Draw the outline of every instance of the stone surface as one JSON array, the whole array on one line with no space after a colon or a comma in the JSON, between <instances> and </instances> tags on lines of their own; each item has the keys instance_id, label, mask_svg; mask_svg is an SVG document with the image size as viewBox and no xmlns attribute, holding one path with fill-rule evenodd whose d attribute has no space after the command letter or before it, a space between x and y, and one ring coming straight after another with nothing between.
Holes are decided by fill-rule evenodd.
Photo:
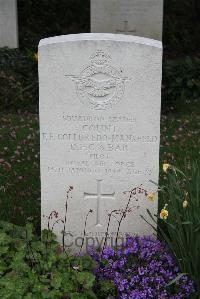
<instances>
[{"instance_id":1,"label":"stone surface","mask_svg":"<svg viewBox=\"0 0 200 299\"><path fill-rule=\"evenodd\" d=\"M150 202L145 195L145 191L153 191L157 188L149 180L158 181L159 163L160 107L161 93L161 77L162 51L161 42L143 38L124 35L104 34L78 34L45 39L40 42L39 49L40 116L41 156L41 176L42 228L47 227L48 217L52 211L58 212L58 218L50 219L51 227L54 221L65 218L65 206L67 191L70 185L74 187L68 200L68 211L66 225L66 245L77 249L81 244L80 238L84 235L84 223L90 208L93 212L88 215L85 239L87 243L97 245L103 242L107 226L109 213L114 210L109 229L109 238L116 238L117 222L120 218L120 211L125 209L130 194L123 192L133 190L133 197L130 202L128 213L120 228L120 235L127 233L149 234L153 230L139 217L142 215L148 218L146 208L150 209L155 214L157 210L157 200ZM63 222L60 221L53 227L60 241L62 238Z\"/></svg>"},{"instance_id":2,"label":"stone surface","mask_svg":"<svg viewBox=\"0 0 200 299\"><path fill-rule=\"evenodd\" d=\"M18 48L18 38L17 17L17 4L16 0L0 0L0 47Z\"/></svg>"},{"instance_id":3,"label":"stone surface","mask_svg":"<svg viewBox=\"0 0 200 299\"><path fill-rule=\"evenodd\" d=\"M91 32L95 32L120 33L139 36L146 37L159 40L162 40L163 7L163 0L91 0Z\"/></svg>"}]
</instances>

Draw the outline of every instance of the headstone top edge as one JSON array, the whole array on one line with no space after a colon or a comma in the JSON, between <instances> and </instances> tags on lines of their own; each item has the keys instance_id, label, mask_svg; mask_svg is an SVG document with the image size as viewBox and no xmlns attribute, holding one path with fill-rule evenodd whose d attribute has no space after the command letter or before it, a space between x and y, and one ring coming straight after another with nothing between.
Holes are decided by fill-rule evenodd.
<instances>
[{"instance_id":1,"label":"headstone top edge","mask_svg":"<svg viewBox=\"0 0 200 299\"><path fill-rule=\"evenodd\" d=\"M148 38L130 35L120 34L100 33L83 33L79 34L74 34L64 35L47 38L42 39L39 43L39 47L54 44L67 42L88 41L109 41L128 42L133 42L138 44L142 44L162 49L162 42L160 41Z\"/></svg>"}]
</instances>

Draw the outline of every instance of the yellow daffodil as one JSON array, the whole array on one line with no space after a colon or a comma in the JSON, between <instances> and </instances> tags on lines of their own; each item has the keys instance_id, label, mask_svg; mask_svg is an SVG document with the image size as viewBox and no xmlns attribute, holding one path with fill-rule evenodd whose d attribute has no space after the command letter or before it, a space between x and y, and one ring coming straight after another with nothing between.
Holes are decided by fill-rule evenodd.
<instances>
[{"instance_id":1,"label":"yellow daffodil","mask_svg":"<svg viewBox=\"0 0 200 299\"><path fill-rule=\"evenodd\" d=\"M188 201L185 199L183 202L183 208L187 208L188 204Z\"/></svg>"},{"instance_id":2,"label":"yellow daffodil","mask_svg":"<svg viewBox=\"0 0 200 299\"><path fill-rule=\"evenodd\" d=\"M147 194L147 198L148 200L153 202L155 200L156 196L156 192L151 192Z\"/></svg>"},{"instance_id":3,"label":"yellow daffodil","mask_svg":"<svg viewBox=\"0 0 200 299\"><path fill-rule=\"evenodd\" d=\"M38 53L34 53L34 57L33 55L35 61L38 61Z\"/></svg>"},{"instance_id":4,"label":"yellow daffodil","mask_svg":"<svg viewBox=\"0 0 200 299\"><path fill-rule=\"evenodd\" d=\"M170 164L164 163L163 166L163 171L166 172L167 172L167 171L170 166Z\"/></svg>"},{"instance_id":5,"label":"yellow daffodil","mask_svg":"<svg viewBox=\"0 0 200 299\"><path fill-rule=\"evenodd\" d=\"M188 192L185 191L185 198L183 202L183 208L187 208L188 204Z\"/></svg>"},{"instance_id":6,"label":"yellow daffodil","mask_svg":"<svg viewBox=\"0 0 200 299\"><path fill-rule=\"evenodd\" d=\"M160 217L161 219L165 219L166 220L169 214L168 210L166 209L167 205L166 203L163 209L162 209L160 213Z\"/></svg>"}]
</instances>

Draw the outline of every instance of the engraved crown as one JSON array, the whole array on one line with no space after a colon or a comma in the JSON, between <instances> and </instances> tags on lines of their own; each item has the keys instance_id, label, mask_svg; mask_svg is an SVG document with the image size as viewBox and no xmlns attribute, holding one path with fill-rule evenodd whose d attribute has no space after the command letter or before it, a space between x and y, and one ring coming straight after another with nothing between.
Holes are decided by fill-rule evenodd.
<instances>
[{"instance_id":1,"label":"engraved crown","mask_svg":"<svg viewBox=\"0 0 200 299\"><path fill-rule=\"evenodd\" d=\"M93 54L91 55L90 59L93 65L94 64L98 66L102 66L106 64L111 60L110 56L103 51L102 50L98 50Z\"/></svg>"}]
</instances>

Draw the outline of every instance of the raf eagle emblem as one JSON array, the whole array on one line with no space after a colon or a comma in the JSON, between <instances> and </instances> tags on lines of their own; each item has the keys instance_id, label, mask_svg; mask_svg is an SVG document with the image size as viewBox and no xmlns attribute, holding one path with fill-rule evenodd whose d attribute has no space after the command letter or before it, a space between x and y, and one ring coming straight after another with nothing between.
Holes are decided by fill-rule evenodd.
<instances>
[{"instance_id":1,"label":"raf eagle emblem","mask_svg":"<svg viewBox=\"0 0 200 299\"><path fill-rule=\"evenodd\" d=\"M87 67L81 72L80 76L70 75L66 75L76 83L77 94L82 103L89 106L89 108L96 110L104 110L111 107L120 101L124 93L124 82L130 79L121 77L121 71L116 70L116 69L108 64L110 60L110 56L106 54L101 50L99 50L91 56L91 66Z\"/></svg>"}]
</instances>

